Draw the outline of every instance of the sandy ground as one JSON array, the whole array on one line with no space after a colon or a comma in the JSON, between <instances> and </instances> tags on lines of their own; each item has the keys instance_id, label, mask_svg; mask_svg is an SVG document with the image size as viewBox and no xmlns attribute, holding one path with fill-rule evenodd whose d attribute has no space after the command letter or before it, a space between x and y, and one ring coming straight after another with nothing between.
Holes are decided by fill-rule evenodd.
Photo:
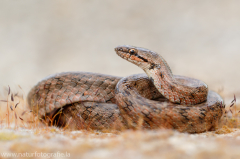
<instances>
[{"instance_id":1,"label":"sandy ground","mask_svg":"<svg viewBox=\"0 0 240 159\"><path fill-rule=\"evenodd\" d=\"M54 1L42 0L28 1L30 0L13 1L1 0L0 5L0 86L1 100L6 98L8 84L12 91L25 98L30 88L43 78L53 73L68 71L80 71L95 72L120 76L125 76L137 73L144 73L141 69L117 56L114 51L115 46L125 44L148 48L161 54L167 61L171 67L174 74L184 75L200 79L206 82L212 90L219 92L225 100L228 107L235 93L237 99L237 104L240 97L240 69L240 30L240 12L239 7L240 1L228 0L204 0L200 1L190 0L174 1L154 0L150 2L141 0L124 0L120 1L104 0L83 1L71 0L66 1L62 0ZM6 119L6 103L0 103L1 114L0 133L0 152L33 153L37 152L46 154L55 153L70 153L71 157L92 158L219 158L229 158L234 159L240 158L239 129L224 132L224 134L216 134L216 132L209 132L201 134L183 134L170 130L140 131L127 131L115 133L108 133L77 131L73 132L54 128L26 128L20 126L16 129L3 126ZM27 107L26 102L22 101L18 108L18 117ZM33 158L42 158L37 155ZM229 110L227 116L231 116Z\"/></svg>"},{"instance_id":2,"label":"sandy ground","mask_svg":"<svg viewBox=\"0 0 240 159\"><path fill-rule=\"evenodd\" d=\"M80 131L62 131L55 128L48 127L48 128L39 130L18 129L18 131L11 129L1 129L0 134L0 155L4 158L15 158L9 155L18 155L18 157L26 158L28 156L35 158L61 158L80 158L87 159L92 158L96 159L117 158L115 159L128 158L144 159L151 158L163 158L172 159L179 158L183 159L188 158L194 158L199 159L204 158L215 159L238 159L240 155L239 151L240 147L240 130L233 130L233 133L216 135L215 133L210 132L199 134L194 134L190 135L169 130L145 131L129 131L121 132L117 134L113 133L104 133Z\"/></svg>"}]
</instances>

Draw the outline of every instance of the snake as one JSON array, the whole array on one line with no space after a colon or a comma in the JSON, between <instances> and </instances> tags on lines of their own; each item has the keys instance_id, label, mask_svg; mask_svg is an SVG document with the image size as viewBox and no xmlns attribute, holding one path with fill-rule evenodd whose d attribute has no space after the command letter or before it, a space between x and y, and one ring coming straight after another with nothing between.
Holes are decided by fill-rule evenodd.
<instances>
[{"instance_id":1,"label":"snake","mask_svg":"<svg viewBox=\"0 0 240 159\"><path fill-rule=\"evenodd\" d=\"M96 73L86 72L64 72L51 75L43 79L34 86L28 94L27 98L28 104L33 113L44 123L61 127L67 127L74 130L78 129L106 130L113 129L121 130L126 129L174 129L180 132L193 133L198 133L215 130L219 127L219 124L225 108L222 97L217 93L208 89L207 84L200 80L188 77L173 74L167 62L160 54L145 48L138 47L127 45L122 45L114 48L117 55L141 68L146 73L142 74L135 74L125 77L120 77Z\"/></svg>"}]
</instances>

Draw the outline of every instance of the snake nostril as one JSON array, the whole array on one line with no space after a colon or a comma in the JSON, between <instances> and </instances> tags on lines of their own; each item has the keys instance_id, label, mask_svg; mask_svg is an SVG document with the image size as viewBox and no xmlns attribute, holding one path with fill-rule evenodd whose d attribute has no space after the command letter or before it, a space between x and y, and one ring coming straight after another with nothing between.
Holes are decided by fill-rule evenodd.
<instances>
[{"instance_id":1,"label":"snake nostril","mask_svg":"<svg viewBox=\"0 0 240 159\"><path fill-rule=\"evenodd\" d=\"M115 50L116 51L122 51L124 50L120 47L116 47Z\"/></svg>"}]
</instances>

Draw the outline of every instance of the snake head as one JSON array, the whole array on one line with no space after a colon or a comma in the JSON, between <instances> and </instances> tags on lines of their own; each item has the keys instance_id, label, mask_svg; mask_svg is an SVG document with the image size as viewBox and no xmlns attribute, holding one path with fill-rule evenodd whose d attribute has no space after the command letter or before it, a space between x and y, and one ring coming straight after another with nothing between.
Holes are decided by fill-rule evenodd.
<instances>
[{"instance_id":1,"label":"snake head","mask_svg":"<svg viewBox=\"0 0 240 159\"><path fill-rule=\"evenodd\" d=\"M118 55L124 59L138 66L144 70L145 72L152 69L157 69L161 68L161 60L162 62L161 56L154 52L150 50L143 48L126 45L121 45L123 46L119 46L115 47L115 50Z\"/></svg>"}]
</instances>

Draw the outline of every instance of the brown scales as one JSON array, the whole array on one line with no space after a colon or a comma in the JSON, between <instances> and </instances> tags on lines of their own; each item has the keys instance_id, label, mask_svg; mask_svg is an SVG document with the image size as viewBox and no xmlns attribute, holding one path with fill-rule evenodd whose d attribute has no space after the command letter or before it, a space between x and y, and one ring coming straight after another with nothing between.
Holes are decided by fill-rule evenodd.
<instances>
[{"instance_id":1,"label":"brown scales","mask_svg":"<svg viewBox=\"0 0 240 159\"><path fill-rule=\"evenodd\" d=\"M83 72L70 72L62 73L50 76L39 82L28 94L28 102L31 108L35 113L38 112L40 117L48 122L53 122L51 118L55 117L55 124L59 126L67 126L74 129L90 128L93 129L110 129L114 128L118 129L127 128L135 128L141 126L145 128L159 128L176 129L181 132L197 133L215 129L223 113L224 107L222 106L223 100L218 94L212 91L208 91L206 86L202 81L186 77L172 75L171 69L163 58L159 55L149 50L130 46L120 46L115 48L118 55L142 68L148 75L142 74L133 75L123 78L93 73Z\"/></svg>"}]
</instances>

